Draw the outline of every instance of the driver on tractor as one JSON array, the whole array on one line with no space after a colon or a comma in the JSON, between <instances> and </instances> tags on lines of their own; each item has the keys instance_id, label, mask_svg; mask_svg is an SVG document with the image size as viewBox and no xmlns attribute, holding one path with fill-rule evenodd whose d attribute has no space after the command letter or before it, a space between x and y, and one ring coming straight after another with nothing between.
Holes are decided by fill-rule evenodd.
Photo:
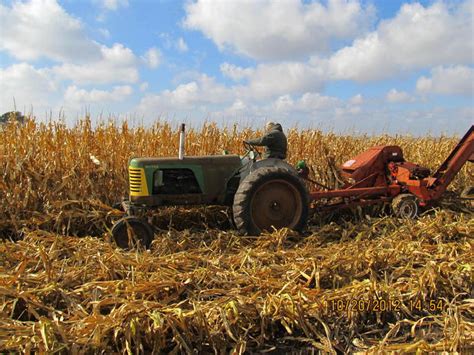
<instances>
[{"instance_id":1,"label":"driver on tractor","mask_svg":"<svg viewBox=\"0 0 474 355\"><path fill-rule=\"evenodd\" d=\"M263 155L263 159L272 158L282 159L286 159L287 153L287 138L283 132L282 127L279 123L268 122L265 127L266 132L264 136L257 138L245 141L247 143L254 146L264 146L265 150Z\"/></svg>"}]
</instances>

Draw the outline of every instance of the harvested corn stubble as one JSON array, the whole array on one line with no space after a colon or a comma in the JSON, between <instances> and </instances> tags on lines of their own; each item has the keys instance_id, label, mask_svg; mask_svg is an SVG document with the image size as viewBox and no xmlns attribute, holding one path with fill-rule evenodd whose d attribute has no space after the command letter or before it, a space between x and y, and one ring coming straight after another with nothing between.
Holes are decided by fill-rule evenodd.
<instances>
[{"instance_id":1,"label":"harvested corn stubble","mask_svg":"<svg viewBox=\"0 0 474 355\"><path fill-rule=\"evenodd\" d=\"M107 123L93 127L87 119L72 129L58 123L40 124L28 119L24 125L9 124L0 133L0 237L0 351L137 353L162 352L259 351L320 350L329 352L446 351L470 352L474 350L473 251L474 220L471 206L456 197L465 185L473 185L472 167L465 166L451 186L453 192L434 210L428 211L417 220L404 221L367 212L330 217L314 215L305 236L284 229L256 237L241 237L232 230L227 220L228 210L218 207L186 208L173 207L160 210L150 216L158 230L149 252L123 251L110 242L110 225L123 213L109 206L127 192L127 162L130 156L174 155L177 150L177 130L163 122L147 129ZM303 131L289 130L290 163L304 157L313 167L313 177L326 184L336 183L328 164L337 164L370 146L388 143L401 145L407 158L433 169L443 160L456 142L456 138L414 138L406 136L343 136L311 130ZM239 147L240 142L254 134L250 129L220 128L208 123L199 130L189 130L189 154L214 154L227 147Z\"/></svg>"}]
</instances>

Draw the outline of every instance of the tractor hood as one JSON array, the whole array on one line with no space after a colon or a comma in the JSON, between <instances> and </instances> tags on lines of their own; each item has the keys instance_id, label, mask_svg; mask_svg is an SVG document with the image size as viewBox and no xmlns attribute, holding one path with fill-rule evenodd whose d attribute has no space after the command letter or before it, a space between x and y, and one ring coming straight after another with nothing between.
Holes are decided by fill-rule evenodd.
<instances>
[{"instance_id":1,"label":"tractor hood","mask_svg":"<svg viewBox=\"0 0 474 355\"><path fill-rule=\"evenodd\" d=\"M242 166L240 157L236 155L215 155L211 156L186 156L182 159L175 157L164 157L132 158L129 165L130 194L132 202L148 205L181 204L222 204L226 201L229 183L239 172Z\"/></svg>"},{"instance_id":2,"label":"tractor hood","mask_svg":"<svg viewBox=\"0 0 474 355\"><path fill-rule=\"evenodd\" d=\"M199 165L205 167L220 166L233 167L237 168L241 166L241 161L239 155L209 155L207 156L186 156L181 160L177 157L153 157L135 158L131 159L129 166L135 168L140 168L149 167L154 165L161 166L185 167L191 165Z\"/></svg>"}]
</instances>

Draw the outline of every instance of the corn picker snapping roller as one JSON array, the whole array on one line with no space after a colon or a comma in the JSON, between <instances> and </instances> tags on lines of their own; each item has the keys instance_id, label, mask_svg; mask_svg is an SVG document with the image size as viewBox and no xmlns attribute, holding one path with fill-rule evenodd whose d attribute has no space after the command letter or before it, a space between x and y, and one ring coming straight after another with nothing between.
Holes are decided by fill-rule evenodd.
<instances>
[{"instance_id":1,"label":"corn picker snapping roller","mask_svg":"<svg viewBox=\"0 0 474 355\"><path fill-rule=\"evenodd\" d=\"M467 161L474 162L474 126L472 126L437 170L433 173L428 169L404 160L402 149L397 146L380 146L374 147L345 162L341 168L341 175L346 183L339 189L328 189L309 179L309 170L303 161L299 162L296 169L281 159L268 159L258 160L258 151L252 146L244 142L247 152L242 158L237 155L184 156L185 126L181 125L178 157L156 158L132 158L129 164L129 198L121 204L126 213L125 217L116 222L112 228L112 236L118 246L128 248L138 245L148 248L154 236L153 227L147 220L147 212L162 206L191 205L219 205L231 207L233 224L239 231L252 235L257 235L264 231L286 227L300 232L306 225L310 208L327 210L384 203L390 203L394 215L403 218L416 218L420 207L428 206L440 198L456 175ZM306 186L309 182L319 187L309 193Z\"/></svg>"}]
</instances>

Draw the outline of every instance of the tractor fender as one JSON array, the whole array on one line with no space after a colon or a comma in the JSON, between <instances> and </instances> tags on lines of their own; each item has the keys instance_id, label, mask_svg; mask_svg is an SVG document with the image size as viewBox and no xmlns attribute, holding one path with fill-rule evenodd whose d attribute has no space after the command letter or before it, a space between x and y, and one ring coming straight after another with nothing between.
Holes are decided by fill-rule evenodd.
<instances>
[{"instance_id":1,"label":"tractor fender","mask_svg":"<svg viewBox=\"0 0 474 355\"><path fill-rule=\"evenodd\" d=\"M273 158L267 158L269 159L264 159L254 162L250 165L250 169L246 173L242 174L241 172L241 177L243 178L249 174L252 173L257 170L263 168L279 168L287 170L293 174L297 174L297 173L296 169L285 161L281 159Z\"/></svg>"},{"instance_id":2,"label":"tractor fender","mask_svg":"<svg viewBox=\"0 0 474 355\"><path fill-rule=\"evenodd\" d=\"M281 159L273 158L261 159L263 160L253 161L249 160L244 162L243 163L237 174L232 177L227 183L226 188L226 196L224 200L224 205L232 205L234 200L234 196L241 182L249 175L260 169L265 168L279 168L284 169L293 174L298 175L296 169L285 161Z\"/></svg>"},{"instance_id":3,"label":"tractor fender","mask_svg":"<svg viewBox=\"0 0 474 355\"><path fill-rule=\"evenodd\" d=\"M269 158L256 161L251 161L248 163L243 165L239 172L240 181L243 181L247 176L261 168L281 168L286 170L296 175L297 175L297 170L292 166L285 161L281 159L273 158Z\"/></svg>"}]
</instances>

